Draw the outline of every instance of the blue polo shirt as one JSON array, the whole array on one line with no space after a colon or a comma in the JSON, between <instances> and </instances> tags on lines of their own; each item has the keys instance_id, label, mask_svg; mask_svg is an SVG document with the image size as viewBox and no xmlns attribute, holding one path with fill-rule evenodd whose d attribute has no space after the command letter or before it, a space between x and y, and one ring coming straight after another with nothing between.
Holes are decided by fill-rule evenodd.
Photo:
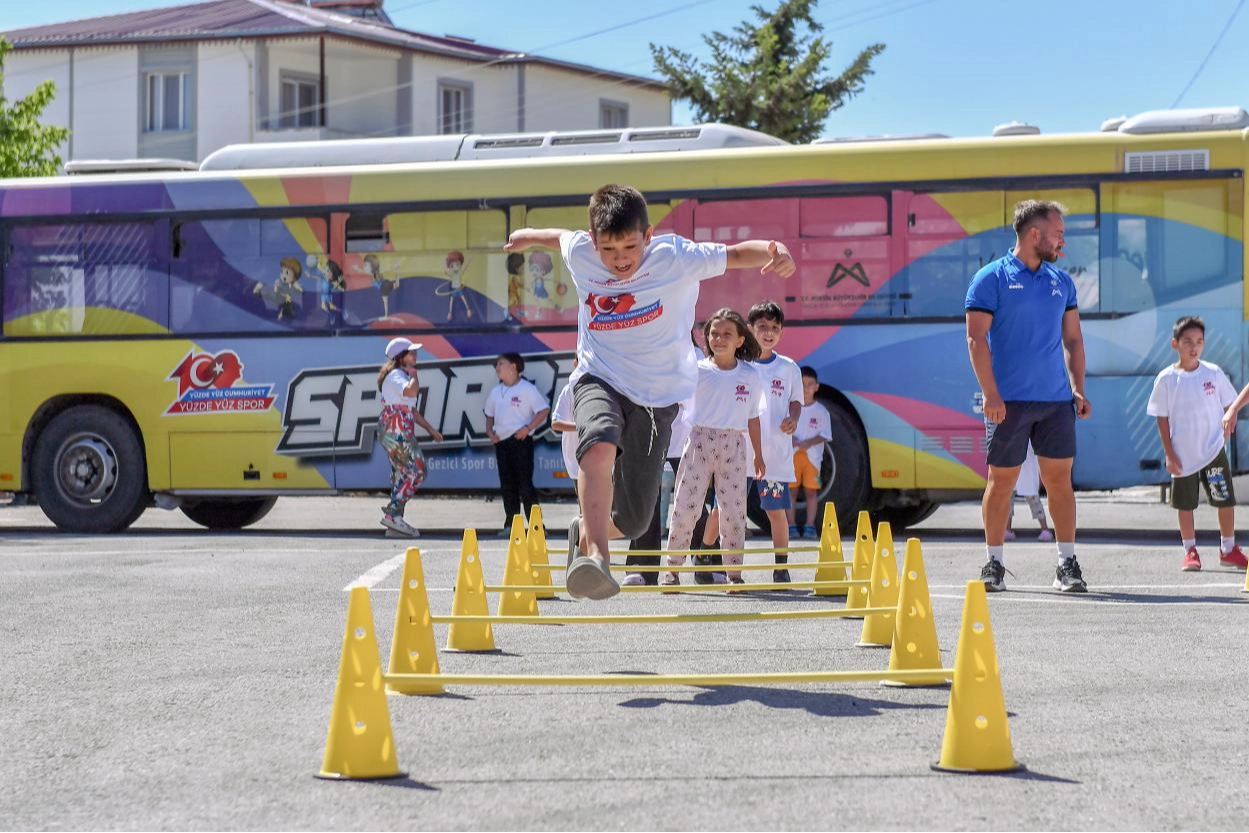
<instances>
[{"instance_id":1,"label":"blue polo shirt","mask_svg":"<svg viewBox=\"0 0 1249 833\"><path fill-rule=\"evenodd\" d=\"M1034 273L1012 252L980 269L972 279L965 300L965 309L990 313L994 317L988 333L994 376L1003 401L1029 401L1046 402L1071 401L1072 392L1065 364L1062 337L1062 320L1066 312L1077 308L1076 284L1067 273L1044 261Z\"/></svg>"}]
</instances>

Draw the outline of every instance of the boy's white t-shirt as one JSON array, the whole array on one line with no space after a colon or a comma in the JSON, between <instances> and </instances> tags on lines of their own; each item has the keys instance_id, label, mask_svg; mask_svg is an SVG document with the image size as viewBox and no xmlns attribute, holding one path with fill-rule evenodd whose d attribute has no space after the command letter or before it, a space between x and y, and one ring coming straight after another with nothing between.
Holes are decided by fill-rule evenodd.
<instances>
[{"instance_id":1,"label":"boy's white t-shirt","mask_svg":"<svg viewBox=\"0 0 1249 833\"><path fill-rule=\"evenodd\" d=\"M831 441L831 419L827 410L822 404L817 401L809 405L804 404L799 416L798 425L793 436L793 440L802 441L818 436ZM821 444L815 444L804 450L811 462L818 470L821 466L823 454L823 448Z\"/></svg>"},{"instance_id":2,"label":"boy's white t-shirt","mask_svg":"<svg viewBox=\"0 0 1249 833\"><path fill-rule=\"evenodd\" d=\"M766 416L766 405L763 400L763 382L757 370L749 362L739 361L732 370L723 370L717 367L712 359L708 358L698 362L693 425L708 428L746 431L749 419Z\"/></svg>"},{"instance_id":3,"label":"boy's white t-shirt","mask_svg":"<svg viewBox=\"0 0 1249 833\"><path fill-rule=\"evenodd\" d=\"M405 370L397 368L389 372L383 382L381 393L382 403L386 404L403 405L409 407L417 407L417 397L404 396L404 390L412 382L412 378Z\"/></svg>"},{"instance_id":4,"label":"boy's white t-shirt","mask_svg":"<svg viewBox=\"0 0 1249 833\"><path fill-rule=\"evenodd\" d=\"M793 461L793 448L791 436L780 431L780 423L788 417L791 402L803 403L801 368L792 359L774 352L772 358L766 361L758 360L752 363L763 381L763 396L766 412L761 418L761 443L766 471L766 479L790 483L796 479Z\"/></svg>"},{"instance_id":5,"label":"boy's white t-shirt","mask_svg":"<svg viewBox=\"0 0 1249 833\"><path fill-rule=\"evenodd\" d=\"M488 395L484 409L486 416L494 418L494 431L502 439L510 438L523 426L530 422L537 413L548 408L549 403L533 384L526 379L522 378L510 387L500 382Z\"/></svg>"},{"instance_id":6,"label":"boy's white t-shirt","mask_svg":"<svg viewBox=\"0 0 1249 833\"><path fill-rule=\"evenodd\" d=\"M691 398L680 403L678 413L672 424L670 441L667 454L667 458L679 458L683 456L685 446L693 426L693 418L694 400Z\"/></svg>"},{"instance_id":7,"label":"boy's white t-shirt","mask_svg":"<svg viewBox=\"0 0 1249 833\"><path fill-rule=\"evenodd\" d=\"M603 380L632 402L645 407L665 407L691 397L697 383L696 354L690 339L700 281L722 274L727 267L727 246L717 243L696 243L676 235L654 235L635 273L622 281L604 265L587 231L562 233L560 240L562 256L578 292L578 366L569 377L573 383L588 373Z\"/></svg>"},{"instance_id":8,"label":"boy's white t-shirt","mask_svg":"<svg viewBox=\"0 0 1249 833\"><path fill-rule=\"evenodd\" d=\"M575 480L579 473L579 467L576 457L576 451L578 443L578 431L573 431L560 432L562 458L569 477ZM551 414L552 420L573 422L573 387L571 383L564 386L557 399Z\"/></svg>"},{"instance_id":9,"label":"boy's white t-shirt","mask_svg":"<svg viewBox=\"0 0 1249 833\"><path fill-rule=\"evenodd\" d=\"M1147 406L1149 416L1168 417L1172 444L1181 466L1181 477L1193 474L1209 464L1226 444L1221 422L1224 411L1234 400L1237 394L1226 374L1216 365L1202 360L1194 371L1184 371L1172 364L1157 375Z\"/></svg>"}]
</instances>

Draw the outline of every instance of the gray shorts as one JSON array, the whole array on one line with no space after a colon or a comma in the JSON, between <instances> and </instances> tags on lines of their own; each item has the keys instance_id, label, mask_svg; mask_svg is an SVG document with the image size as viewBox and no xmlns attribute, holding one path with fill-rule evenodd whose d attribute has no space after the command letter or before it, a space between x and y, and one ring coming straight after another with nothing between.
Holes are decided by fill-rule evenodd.
<instances>
[{"instance_id":1,"label":"gray shorts","mask_svg":"<svg viewBox=\"0 0 1249 833\"><path fill-rule=\"evenodd\" d=\"M579 379L573 389L573 408L578 437L576 456L579 461L590 447L607 442L617 448L613 475L614 490L612 518L617 528L627 537L637 538L646 531L656 507L662 479L662 471L671 437L671 427L679 408L677 404L664 407L648 408L634 403L598 377L587 375Z\"/></svg>"}]
</instances>

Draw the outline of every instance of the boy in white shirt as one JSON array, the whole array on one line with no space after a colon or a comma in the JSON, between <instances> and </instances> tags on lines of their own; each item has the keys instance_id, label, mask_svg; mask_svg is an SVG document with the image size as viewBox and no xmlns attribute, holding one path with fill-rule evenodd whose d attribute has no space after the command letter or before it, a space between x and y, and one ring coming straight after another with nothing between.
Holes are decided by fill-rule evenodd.
<instances>
[{"instance_id":1,"label":"boy in white shirt","mask_svg":"<svg viewBox=\"0 0 1249 833\"><path fill-rule=\"evenodd\" d=\"M790 544L787 513L792 507L790 484L795 478L792 436L796 428L803 401L802 379L799 367L793 360L774 351L783 334L784 312L778 304L770 300L755 304L749 311L747 318L751 330L760 347L760 357L752 362L764 383L763 396L767 414L760 420L761 436L767 478L750 482L769 521L773 546L778 550L785 550ZM787 562L787 553L777 552L775 558L778 567L773 574L773 583L787 583L791 580L789 571L783 567Z\"/></svg>"},{"instance_id":2,"label":"boy in white shirt","mask_svg":"<svg viewBox=\"0 0 1249 833\"><path fill-rule=\"evenodd\" d=\"M818 492L821 486L820 475L825 442L831 442L831 420L827 409L815 399L819 388L818 374L813 367L804 366L800 369L804 402L792 440L795 478L791 486L792 491L802 488L806 506L806 524L800 532L796 524L796 512L792 505L788 512L791 536L817 538L816 524L818 519Z\"/></svg>"},{"instance_id":3,"label":"boy in white shirt","mask_svg":"<svg viewBox=\"0 0 1249 833\"><path fill-rule=\"evenodd\" d=\"M566 581L571 596L604 600L620 591L609 570L609 538L636 538L646 530L655 506L677 403L693 395L697 377L696 357L689 341L700 281L723 274L728 268L758 267L786 278L796 270L786 246L775 241L753 240L731 245L693 242L672 234L655 236L641 192L627 186L607 185L594 192L589 205L589 232L554 229L520 229L511 234L505 251L521 251L534 247L559 248L578 293L578 367L569 380L574 386L574 419L578 430L579 496L582 515L569 527L570 561Z\"/></svg>"},{"instance_id":4,"label":"boy in white shirt","mask_svg":"<svg viewBox=\"0 0 1249 833\"><path fill-rule=\"evenodd\" d=\"M1146 412L1157 419L1168 471L1172 475L1171 506L1177 509L1184 555L1181 571L1200 571L1201 563L1196 547L1194 511L1198 504L1200 487L1204 486L1209 503L1217 508L1221 539L1220 560L1221 565L1245 569L1246 557L1235 543L1235 500L1230 466L1225 448L1228 431L1224 422L1224 409L1238 401L1235 391L1225 373L1217 365L1199 360L1204 347L1205 325L1199 316L1181 316L1174 325L1171 346L1177 351L1178 361L1157 374Z\"/></svg>"},{"instance_id":5,"label":"boy in white shirt","mask_svg":"<svg viewBox=\"0 0 1249 833\"><path fill-rule=\"evenodd\" d=\"M509 536L512 518L523 509L526 519L537 501L533 481L534 442L532 435L546 420L550 410L548 402L532 383L521 377L525 365L523 357L516 353L503 353L496 361L496 372L501 382L488 394L484 409L487 433L495 449L502 498L506 517L499 536Z\"/></svg>"}]
</instances>

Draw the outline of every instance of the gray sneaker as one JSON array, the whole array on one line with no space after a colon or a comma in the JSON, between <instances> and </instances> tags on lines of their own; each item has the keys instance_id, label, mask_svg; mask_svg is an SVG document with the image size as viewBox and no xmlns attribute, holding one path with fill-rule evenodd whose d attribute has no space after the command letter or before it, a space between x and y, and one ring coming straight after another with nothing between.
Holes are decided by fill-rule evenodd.
<instances>
[{"instance_id":1,"label":"gray sneaker","mask_svg":"<svg viewBox=\"0 0 1249 833\"><path fill-rule=\"evenodd\" d=\"M613 596L620 592L619 586L612 576L609 569L602 559L590 556L578 555L572 562L567 571L566 584L570 596L576 599L604 600Z\"/></svg>"},{"instance_id":2,"label":"gray sneaker","mask_svg":"<svg viewBox=\"0 0 1249 833\"><path fill-rule=\"evenodd\" d=\"M986 592L1002 592L1006 590L1005 579L1005 570L1004 566L1000 561L990 558L982 569L980 578L984 582L985 586Z\"/></svg>"},{"instance_id":3,"label":"gray sneaker","mask_svg":"<svg viewBox=\"0 0 1249 833\"><path fill-rule=\"evenodd\" d=\"M571 522L568 531L568 554L567 565L570 569L575 558L580 554L579 550L580 532L580 516L575 516Z\"/></svg>"},{"instance_id":4,"label":"gray sneaker","mask_svg":"<svg viewBox=\"0 0 1249 833\"><path fill-rule=\"evenodd\" d=\"M1071 592L1082 593L1087 592L1087 586L1076 558L1073 556L1063 560L1056 570L1056 577L1053 583L1054 588L1063 592Z\"/></svg>"}]
</instances>

